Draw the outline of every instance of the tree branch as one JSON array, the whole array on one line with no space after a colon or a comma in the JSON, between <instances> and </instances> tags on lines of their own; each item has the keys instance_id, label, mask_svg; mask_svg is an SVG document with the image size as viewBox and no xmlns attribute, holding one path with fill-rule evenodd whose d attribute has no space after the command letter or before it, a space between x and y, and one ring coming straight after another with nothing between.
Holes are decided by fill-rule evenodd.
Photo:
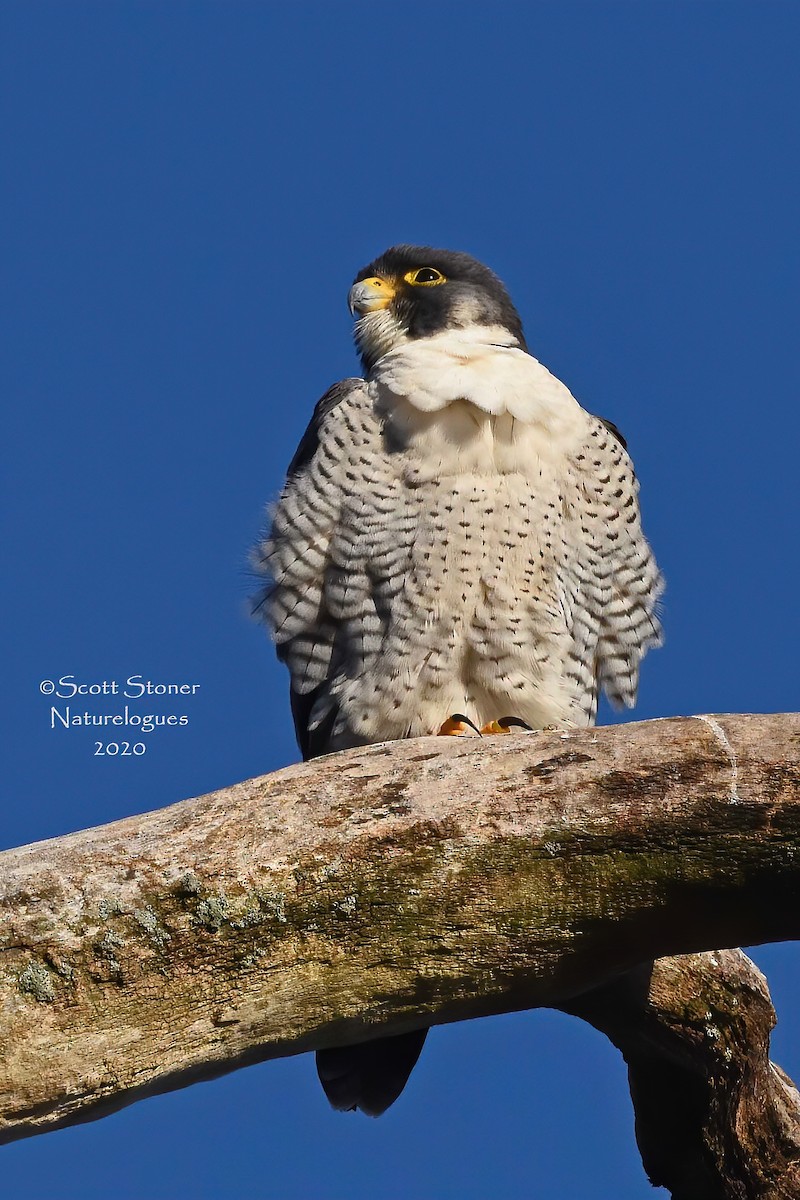
<instances>
[{"instance_id":1,"label":"tree branch","mask_svg":"<svg viewBox=\"0 0 800 1200\"><path fill-rule=\"evenodd\" d=\"M609 1036L625 1057L636 1116L636 1137L650 1182L668 1188L675 1200L795 1200L800 1194L800 1096L790 1079L768 1059L769 1036L776 1020L764 976L740 950L721 951L666 958L647 964L569 1002L563 1009L581 1017Z\"/></svg>"},{"instance_id":2,"label":"tree branch","mask_svg":"<svg viewBox=\"0 0 800 1200\"><path fill-rule=\"evenodd\" d=\"M7 1140L93 1117L140 1098L263 1059L469 1017L542 1005L562 1007L646 961L715 947L796 938L800 932L797 886L800 881L800 717L772 715L674 719L578 731L477 739L424 739L354 750L291 768L162 810L0 855L0 1045L0 1138ZM632 1056L623 1030L605 1029Z\"/></svg>"}]
</instances>

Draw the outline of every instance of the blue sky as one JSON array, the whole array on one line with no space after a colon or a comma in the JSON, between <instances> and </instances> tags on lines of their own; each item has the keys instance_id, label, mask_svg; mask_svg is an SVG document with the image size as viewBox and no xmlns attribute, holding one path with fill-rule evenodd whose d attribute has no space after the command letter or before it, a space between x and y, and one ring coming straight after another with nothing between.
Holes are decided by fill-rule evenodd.
<instances>
[{"instance_id":1,"label":"blue sky","mask_svg":"<svg viewBox=\"0 0 800 1200\"><path fill-rule=\"evenodd\" d=\"M296 760L284 676L263 633L247 620L247 554L315 402L332 382L356 370L345 296L356 271L390 243L409 240L470 251L505 278L522 314L531 348L587 406L624 430L641 478L645 525L667 576L665 647L646 661L638 716L796 709L798 317L797 7L787 3L642 2L293 4L156 0L21 0L0 5L4 187L6 416L4 555L12 587L5 599L4 748L14 782L0 811L0 844L23 844L202 793ZM329 1111L309 1057L282 1060L136 1105L108 1119L3 1149L3 1174L10 1194L94 1198L168 1197L385 1200L525 1195L639 1200L652 1194L638 1161L623 1062L599 1034L559 1014L536 1012L436 1029L401 1101L377 1123ZM50 729L42 678L123 679L131 676L200 684L186 728L154 731L138 758L95 757L93 731ZM791 946L759 949L779 1011L773 1057L800 1077L797 1006L800 960Z\"/></svg>"}]
</instances>

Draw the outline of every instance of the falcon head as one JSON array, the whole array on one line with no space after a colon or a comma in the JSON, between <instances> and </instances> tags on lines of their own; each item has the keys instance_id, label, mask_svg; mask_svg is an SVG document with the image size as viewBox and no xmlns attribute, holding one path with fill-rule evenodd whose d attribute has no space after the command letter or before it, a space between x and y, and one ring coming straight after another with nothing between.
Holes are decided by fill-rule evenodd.
<instances>
[{"instance_id":1,"label":"falcon head","mask_svg":"<svg viewBox=\"0 0 800 1200\"><path fill-rule=\"evenodd\" d=\"M526 349L520 318L503 283L489 268L465 253L410 245L398 245L389 249L358 273L349 294L350 311L356 316L355 341L367 374L382 356L403 343L451 330L479 326L499 327L510 333L520 348Z\"/></svg>"}]
</instances>

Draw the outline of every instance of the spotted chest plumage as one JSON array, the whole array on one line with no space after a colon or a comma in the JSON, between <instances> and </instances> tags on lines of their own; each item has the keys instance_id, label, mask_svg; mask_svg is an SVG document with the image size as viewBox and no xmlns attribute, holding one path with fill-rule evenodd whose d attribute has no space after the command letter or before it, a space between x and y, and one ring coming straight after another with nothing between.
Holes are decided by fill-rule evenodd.
<instances>
[{"instance_id":1,"label":"spotted chest plumage","mask_svg":"<svg viewBox=\"0 0 800 1200\"><path fill-rule=\"evenodd\" d=\"M319 467L308 474L302 496L284 497L283 510L294 517L267 549L276 583L269 604L278 647L285 648L297 691L316 694L308 717L310 730L329 726L328 748L437 732L448 713L465 713L478 727L509 713L535 728L566 721L584 724L594 717L598 684L594 666L606 609L613 603L613 572L621 567L612 542L596 544L602 505L635 497L635 483L623 449L605 427L583 411L561 385L530 401L536 420L487 412L461 396L432 411L416 407L413 388L407 398L389 393L381 380L355 385L322 422ZM624 700L634 688L639 659L635 647L623 646L610 683ZM652 639L658 634L652 619L643 632ZM312 561L318 570L313 583L307 576ZM461 364L459 391L469 373ZM323 561L319 539L328 540Z\"/></svg>"}]
</instances>

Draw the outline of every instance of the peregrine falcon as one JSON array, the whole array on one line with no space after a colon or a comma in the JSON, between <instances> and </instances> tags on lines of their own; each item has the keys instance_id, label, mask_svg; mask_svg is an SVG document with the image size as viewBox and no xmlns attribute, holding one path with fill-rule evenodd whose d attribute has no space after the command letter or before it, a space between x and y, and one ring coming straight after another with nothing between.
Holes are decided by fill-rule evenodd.
<instances>
[{"instance_id":1,"label":"peregrine falcon","mask_svg":"<svg viewBox=\"0 0 800 1200\"><path fill-rule=\"evenodd\" d=\"M464 253L398 244L359 272L348 296L364 375L337 383L320 400L288 470L267 539L257 550L257 568L270 579L256 606L290 672L291 702L298 743L305 759L348 747L437 733L489 733L594 723L600 688L617 706L635 704L640 660L662 637L656 609L663 582L640 522L638 486L624 440L614 425L585 411L567 388L528 352L519 315L502 283L487 267ZM426 1030L318 1053L319 1078L333 1107L379 1115L398 1097L421 1050Z\"/></svg>"}]
</instances>

